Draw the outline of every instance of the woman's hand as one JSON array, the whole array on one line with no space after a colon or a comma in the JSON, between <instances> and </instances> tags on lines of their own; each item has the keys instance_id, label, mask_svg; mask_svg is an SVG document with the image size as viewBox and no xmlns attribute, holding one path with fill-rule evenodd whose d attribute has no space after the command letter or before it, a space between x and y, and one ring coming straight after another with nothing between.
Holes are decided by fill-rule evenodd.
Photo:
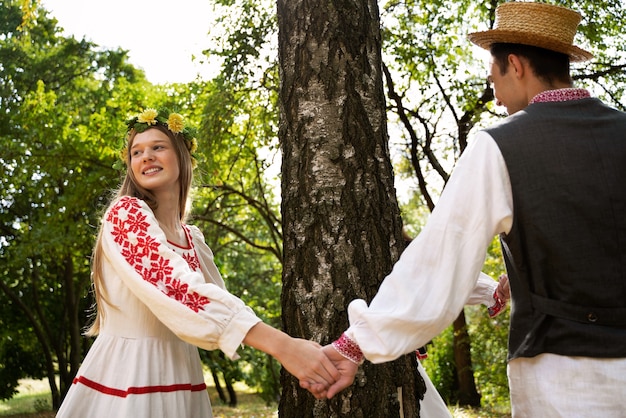
<instances>
[{"instance_id":1,"label":"woman's hand","mask_svg":"<svg viewBox=\"0 0 626 418\"><path fill-rule=\"evenodd\" d=\"M322 348L318 343L304 339L294 338L264 323L257 323L248 333L244 339L244 343L271 355L279 361L285 369L299 380L300 386L308 390L318 399L326 398L326 392L341 376L337 369L322 350Z\"/></svg>"}]
</instances>

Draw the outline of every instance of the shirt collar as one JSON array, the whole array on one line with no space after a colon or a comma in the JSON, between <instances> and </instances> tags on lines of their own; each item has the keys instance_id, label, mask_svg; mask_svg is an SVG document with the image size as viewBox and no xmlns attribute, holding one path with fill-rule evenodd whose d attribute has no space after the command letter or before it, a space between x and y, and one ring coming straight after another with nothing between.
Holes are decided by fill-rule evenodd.
<instances>
[{"instance_id":1,"label":"shirt collar","mask_svg":"<svg viewBox=\"0 0 626 418\"><path fill-rule=\"evenodd\" d=\"M542 92L538 94L531 100L529 104L535 103L548 102L558 102L574 100L578 100L586 98L591 97L590 93L586 89L576 88L563 88L565 89L548 90Z\"/></svg>"}]
</instances>

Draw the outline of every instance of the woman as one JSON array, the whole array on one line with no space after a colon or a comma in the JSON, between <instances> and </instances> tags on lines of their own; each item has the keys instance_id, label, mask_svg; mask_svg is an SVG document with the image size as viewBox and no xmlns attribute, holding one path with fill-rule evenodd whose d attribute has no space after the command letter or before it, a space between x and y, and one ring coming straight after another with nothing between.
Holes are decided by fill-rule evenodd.
<instances>
[{"instance_id":1,"label":"woman","mask_svg":"<svg viewBox=\"0 0 626 418\"><path fill-rule=\"evenodd\" d=\"M97 336L58 412L57 417L211 417L212 413L197 347L209 350L220 349L232 359L237 358L236 349L242 343L259 349L273 356L302 382L319 382L328 386L338 378L338 373L316 343L291 337L265 324L238 298L227 292L210 250L199 230L184 223L191 184L196 142L181 115L148 109L129 121L123 157L127 170L123 183L104 215L93 255L93 278L98 315L87 334Z\"/></svg>"}]
</instances>

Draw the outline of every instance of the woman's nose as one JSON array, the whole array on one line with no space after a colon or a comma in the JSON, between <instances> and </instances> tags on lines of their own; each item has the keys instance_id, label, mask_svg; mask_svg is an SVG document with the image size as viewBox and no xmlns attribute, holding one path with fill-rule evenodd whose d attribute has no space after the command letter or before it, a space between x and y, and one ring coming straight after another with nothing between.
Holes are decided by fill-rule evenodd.
<instances>
[{"instance_id":1,"label":"woman's nose","mask_svg":"<svg viewBox=\"0 0 626 418\"><path fill-rule=\"evenodd\" d=\"M142 156L144 161L152 160L154 158L154 154L152 150L147 150L143 152Z\"/></svg>"}]
</instances>

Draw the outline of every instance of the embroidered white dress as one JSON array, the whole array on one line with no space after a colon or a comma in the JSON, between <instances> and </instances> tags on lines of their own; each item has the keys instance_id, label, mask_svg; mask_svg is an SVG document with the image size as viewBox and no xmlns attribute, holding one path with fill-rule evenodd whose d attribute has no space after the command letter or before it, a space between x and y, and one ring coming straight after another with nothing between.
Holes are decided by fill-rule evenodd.
<instances>
[{"instance_id":1,"label":"embroidered white dress","mask_svg":"<svg viewBox=\"0 0 626 418\"><path fill-rule=\"evenodd\" d=\"M189 246L182 248L168 242L151 209L140 198L122 197L110 205L103 219L102 239L104 256L103 267L104 285L109 303L100 307L104 312L100 333L83 362L70 389L57 414L58 418L164 417L182 418L213 417L197 347L210 350L220 349L231 358L237 358L236 350L251 327L261 320L240 299L227 292L210 250L197 227L184 226Z\"/></svg>"}]
</instances>

